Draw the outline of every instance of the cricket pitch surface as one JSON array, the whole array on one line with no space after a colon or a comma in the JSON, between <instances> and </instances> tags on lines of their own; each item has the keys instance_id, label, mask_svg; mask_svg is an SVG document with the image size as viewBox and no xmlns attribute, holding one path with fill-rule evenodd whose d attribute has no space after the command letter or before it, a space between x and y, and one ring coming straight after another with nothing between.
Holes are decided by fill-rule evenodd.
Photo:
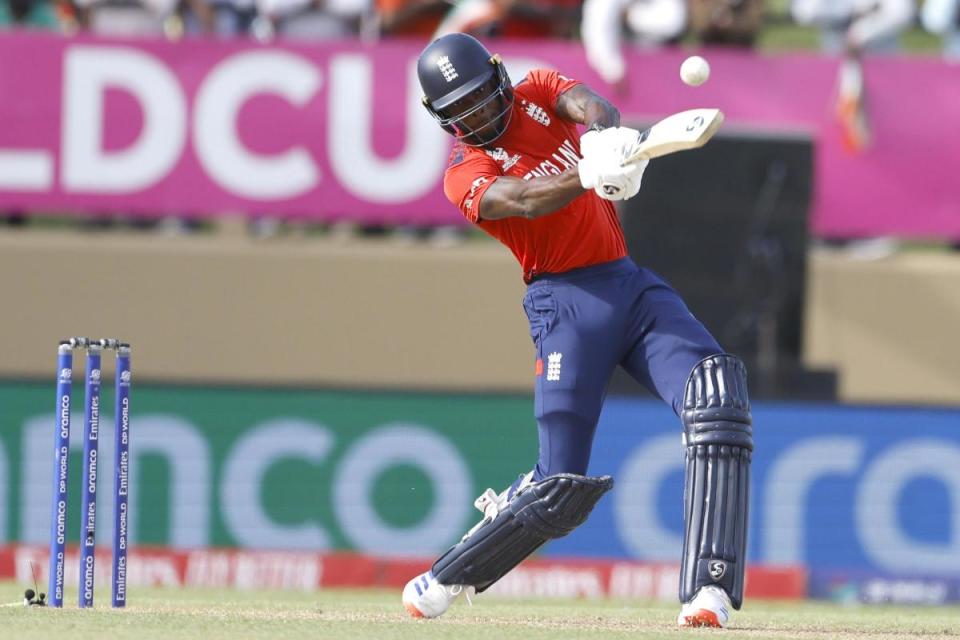
<instances>
[{"instance_id":1,"label":"cricket pitch surface","mask_svg":"<svg viewBox=\"0 0 960 640\"><path fill-rule=\"evenodd\" d=\"M309 593L302 592L134 589L126 609L112 610L107 590L101 590L95 610L76 609L77 591L68 589L63 610L5 605L0 611L3 637L25 640L63 638L75 640L120 638L138 640L240 640L249 638L357 640L364 639L466 640L642 639L722 638L821 639L877 639L881 640L960 638L960 607L844 606L822 603L749 602L734 617L730 628L723 630L678 629L674 623L679 608L671 604L614 600L509 600L493 596L476 596L471 607L462 596L441 620L416 620L407 616L400 603L400 591L373 590L331 590ZM0 581L0 604L15 603L21 599L26 585Z\"/></svg>"}]
</instances>

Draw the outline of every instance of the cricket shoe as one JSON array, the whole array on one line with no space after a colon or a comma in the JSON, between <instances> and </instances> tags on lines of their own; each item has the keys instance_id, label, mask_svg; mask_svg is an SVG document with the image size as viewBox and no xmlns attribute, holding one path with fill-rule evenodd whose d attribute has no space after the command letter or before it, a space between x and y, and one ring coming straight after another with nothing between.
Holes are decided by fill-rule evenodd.
<instances>
[{"instance_id":1,"label":"cricket shoe","mask_svg":"<svg viewBox=\"0 0 960 640\"><path fill-rule=\"evenodd\" d=\"M729 619L732 606L728 594L721 588L713 585L701 588L690 602L683 604L677 621L680 627L709 627L720 628L725 627Z\"/></svg>"},{"instance_id":2,"label":"cricket shoe","mask_svg":"<svg viewBox=\"0 0 960 640\"><path fill-rule=\"evenodd\" d=\"M406 610L415 618L436 618L443 614L464 589L462 585L443 585L437 581L432 572L428 571L409 581L403 590L402 601Z\"/></svg>"}]
</instances>

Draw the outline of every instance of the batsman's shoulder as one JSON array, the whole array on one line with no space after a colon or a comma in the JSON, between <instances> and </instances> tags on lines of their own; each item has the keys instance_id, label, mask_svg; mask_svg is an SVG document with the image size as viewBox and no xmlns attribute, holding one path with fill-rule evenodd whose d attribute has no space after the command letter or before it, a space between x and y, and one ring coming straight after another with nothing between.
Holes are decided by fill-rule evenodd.
<instances>
[{"instance_id":1,"label":"batsman's shoulder","mask_svg":"<svg viewBox=\"0 0 960 640\"><path fill-rule=\"evenodd\" d=\"M524 79L533 84L550 87L568 87L581 83L577 79L565 75L556 69L546 68L535 68L530 70Z\"/></svg>"},{"instance_id":2,"label":"batsman's shoulder","mask_svg":"<svg viewBox=\"0 0 960 640\"><path fill-rule=\"evenodd\" d=\"M464 162L466 151L466 146L461 142L456 142L451 151L448 162L448 168L451 168Z\"/></svg>"},{"instance_id":3,"label":"batsman's shoulder","mask_svg":"<svg viewBox=\"0 0 960 640\"><path fill-rule=\"evenodd\" d=\"M557 75L557 71L552 69L541 67L533 68L529 70L524 78L521 82L526 81L534 83L541 82Z\"/></svg>"},{"instance_id":4,"label":"batsman's shoulder","mask_svg":"<svg viewBox=\"0 0 960 640\"><path fill-rule=\"evenodd\" d=\"M487 154L475 148L464 146L461 151L454 149L451 155L451 160L444 174L444 190L449 199L454 202L460 202L464 193L470 190L475 190L484 183L493 179L495 175L499 173L498 166ZM479 179L484 181L478 184Z\"/></svg>"},{"instance_id":5,"label":"batsman's shoulder","mask_svg":"<svg viewBox=\"0 0 960 640\"><path fill-rule=\"evenodd\" d=\"M482 149L475 147L471 147L458 142L454 144L449 157L447 169L448 173L452 171L471 170L479 169L486 170L491 166L495 168L497 166L489 156Z\"/></svg>"},{"instance_id":6,"label":"batsman's shoulder","mask_svg":"<svg viewBox=\"0 0 960 640\"><path fill-rule=\"evenodd\" d=\"M536 68L529 71L522 84L518 83L516 90L518 96L522 99L526 99L537 104L548 108L556 104L558 98L571 89L581 84L580 81L563 75L555 69Z\"/></svg>"}]
</instances>

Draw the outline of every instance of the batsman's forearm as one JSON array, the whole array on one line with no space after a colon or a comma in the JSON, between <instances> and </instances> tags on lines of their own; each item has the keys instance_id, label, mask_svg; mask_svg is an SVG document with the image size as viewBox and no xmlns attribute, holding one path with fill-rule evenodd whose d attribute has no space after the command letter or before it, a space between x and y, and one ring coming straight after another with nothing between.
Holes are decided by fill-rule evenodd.
<instances>
[{"instance_id":1,"label":"batsman's forearm","mask_svg":"<svg viewBox=\"0 0 960 640\"><path fill-rule=\"evenodd\" d=\"M533 219L553 213L565 206L584 193L576 168L566 171L559 175L536 178L524 182L525 189L521 198L524 204L523 217Z\"/></svg>"},{"instance_id":2,"label":"batsman's forearm","mask_svg":"<svg viewBox=\"0 0 960 640\"><path fill-rule=\"evenodd\" d=\"M558 175L539 177L527 180L511 177L501 177L487 190L482 199L480 207L480 218L487 220L492 220L510 217L521 217L533 219L554 213L584 193L577 169L573 168Z\"/></svg>"},{"instance_id":3,"label":"batsman's forearm","mask_svg":"<svg viewBox=\"0 0 960 640\"><path fill-rule=\"evenodd\" d=\"M620 113L617 108L603 98L596 97L585 104L584 115L584 124L588 129L594 126L603 128L616 127L620 126Z\"/></svg>"},{"instance_id":4,"label":"batsman's forearm","mask_svg":"<svg viewBox=\"0 0 960 640\"><path fill-rule=\"evenodd\" d=\"M555 106L558 114L562 117L590 128L596 124L600 128L616 127L620 125L620 113L610 102L583 84L579 84L560 95Z\"/></svg>"}]
</instances>

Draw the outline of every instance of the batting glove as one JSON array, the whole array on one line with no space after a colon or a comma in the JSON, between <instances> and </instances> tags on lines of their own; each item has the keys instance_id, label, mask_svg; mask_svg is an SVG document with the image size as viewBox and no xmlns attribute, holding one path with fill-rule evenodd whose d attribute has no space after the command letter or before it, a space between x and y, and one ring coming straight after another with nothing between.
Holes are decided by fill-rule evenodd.
<instances>
[{"instance_id":1,"label":"batting glove","mask_svg":"<svg viewBox=\"0 0 960 640\"><path fill-rule=\"evenodd\" d=\"M601 167L597 172L594 185L594 191L600 197L607 200L615 201L626 200L635 196L639 191L642 181L643 174L649 162L646 158L623 166L618 163Z\"/></svg>"}]
</instances>

